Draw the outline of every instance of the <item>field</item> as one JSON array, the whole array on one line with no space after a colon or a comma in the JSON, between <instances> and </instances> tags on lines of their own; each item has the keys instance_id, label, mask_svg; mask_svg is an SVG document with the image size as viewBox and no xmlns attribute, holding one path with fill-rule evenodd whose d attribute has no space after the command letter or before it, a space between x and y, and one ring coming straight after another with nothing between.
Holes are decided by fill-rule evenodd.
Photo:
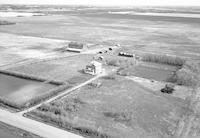
<instances>
[{"instance_id":1,"label":"field","mask_svg":"<svg viewBox=\"0 0 200 138\"><path fill-rule=\"evenodd\" d=\"M84 74L83 70L88 63L92 60L93 55L76 55L78 56L73 56L65 58L57 59L56 60L44 61L36 63L14 67L11 68L6 71L1 71L6 74L0 74L1 86L0 84L1 90L1 95L0 93L1 99L1 104L9 106L13 108L19 109L23 109L29 107L38 103L61 92L66 89L84 82L92 78L92 75ZM11 75L14 74L14 76Z\"/></svg>"},{"instance_id":2,"label":"field","mask_svg":"<svg viewBox=\"0 0 200 138\"><path fill-rule=\"evenodd\" d=\"M174 73L177 69L177 67L176 66L172 66L163 64L149 63L144 62L136 66L130 67L122 71L124 72L128 72L129 75L145 78L152 80L163 81L168 81L168 79L172 77Z\"/></svg>"},{"instance_id":3,"label":"field","mask_svg":"<svg viewBox=\"0 0 200 138\"><path fill-rule=\"evenodd\" d=\"M11 71L15 71L19 72L36 76L39 76L48 80L56 80L60 81L67 82L73 85L76 84L83 82L92 77L91 76L91 75L84 74L82 71L85 67L88 63L89 64L93 57L93 55L75 55L77 56L72 56L64 58L52 60L50 61L35 63L28 65L21 66L8 69Z\"/></svg>"},{"instance_id":4,"label":"field","mask_svg":"<svg viewBox=\"0 0 200 138\"><path fill-rule=\"evenodd\" d=\"M198 7L190 9L184 8L146 8L108 8L100 7L40 6L32 7L20 6L6 7L0 5L0 11L4 16L0 16L0 106L9 107L20 110L25 109L26 115L31 118L87 137L96 138L107 138L111 137L116 138L135 138L139 137L144 138L167 138L176 137L175 134L180 132L179 136L185 133L192 134L196 138L200 136L198 96L191 87L199 85L199 62L184 61L186 59L200 60L200 11ZM99 48L118 46L118 51L114 53L108 52L102 55L105 59L109 57L119 61L115 62L111 61L105 68L106 72L113 71L117 71L109 76L100 78L89 84L83 83L92 78L92 75L84 74L83 70L88 63L97 55L90 54ZM69 42L74 41L90 44L87 54L68 52L64 50ZM122 51L138 55L147 55L145 60L139 61L138 64L130 58L119 57L115 55ZM79 88L62 97L55 97L49 100L53 102L46 102L36 109L31 107L48 99L66 90L75 86ZM168 80L175 85L175 91L171 94L161 93L159 89L164 88ZM4 125L0 124L0 137L13 137L3 130ZM3 12L9 9L13 9L14 16L10 17ZM15 73L14 77L1 71ZM40 13L45 16L31 16L34 14ZM1 25L1 23L16 23L11 25ZM58 85L51 83L51 81L63 83ZM185 59L183 60L172 58L178 56ZM24 13L17 17L18 10ZM87 84L82 87L78 87L81 83ZM24 14L31 17L20 17ZM12 129L8 131L16 133Z\"/></svg>"},{"instance_id":5,"label":"field","mask_svg":"<svg viewBox=\"0 0 200 138\"><path fill-rule=\"evenodd\" d=\"M125 47L129 47L133 50L139 50L145 52L160 52L160 54L166 54L164 53L179 55L188 57L199 58L200 49L199 48L199 39L200 33L198 21L197 19L190 18L162 17L135 15L128 16L126 15L113 15L108 13L109 9L103 9L102 11L94 10L93 12L89 10L87 14L87 9L83 11L72 10L68 12L57 13L55 11L52 15L38 17L37 16L29 18L25 17L17 18L5 18L5 20L18 23L16 25L0 27L0 31L3 32L22 35L29 36L33 36L47 38L53 38L57 39L77 41L82 42L86 42L98 44L114 44L118 43Z\"/></svg>"},{"instance_id":6,"label":"field","mask_svg":"<svg viewBox=\"0 0 200 138\"><path fill-rule=\"evenodd\" d=\"M20 129L10 126L1 122L0 123L0 134L1 134L0 136L3 138L42 138L40 137L35 135Z\"/></svg>"},{"instance_id":7,"label":"field","mask_svg":"<svg viewBox=\"0 0 200 138\"><path fill-rule=\"evenodd\" d=\"M25 36L15 35L14 34L0 33L0 39L1 37L0 46L0 65L8 65L16 62L23 61L33 60L38 60L43 59L49 57L53 57L60 56L60 53L54 50L55 48L59 48L67 45L67 41L57 40L41 38Z\"/></svg>"},{"instance_id":8,"label":"field","mask_svg":"<svg viewBox=\"0 0 200 138\"><path fill-rule=\"evenodd\" d=\"M178 121L181 115L185 111L184 107L186 106L184 100L179 99L166 95L164 96L160 93L155 92L142 86L135 82L124 78L123 77L115 76L115 79L111 79L103 78L99 81L102 81L102 86L99 88L90 86L90 85L84 87L70 95L46 105L41 106L36 110L28 114L35 118L64 128L90 137L125 137L127 138L132 137L158 138L163 137L171 137Z\"/></svg>"}]
</instances>

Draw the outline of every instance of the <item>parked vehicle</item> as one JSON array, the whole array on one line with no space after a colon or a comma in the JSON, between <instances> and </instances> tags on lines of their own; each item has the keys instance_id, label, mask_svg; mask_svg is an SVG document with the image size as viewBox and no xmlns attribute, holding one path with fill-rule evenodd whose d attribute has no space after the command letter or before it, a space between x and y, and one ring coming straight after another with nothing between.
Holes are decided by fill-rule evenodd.
<instances>
[{"instance_id":1,"label":"parked vehicle","mask_svg":"<svg viewBox=\"0 0 200 138\"><path fill-rule=\"evenodd\" d=\"M175 89L174 90L174 85L172 84L166 84L164 88L161 89L161 92L164 93L172 94Z\"/></svg>"}]
</instances>

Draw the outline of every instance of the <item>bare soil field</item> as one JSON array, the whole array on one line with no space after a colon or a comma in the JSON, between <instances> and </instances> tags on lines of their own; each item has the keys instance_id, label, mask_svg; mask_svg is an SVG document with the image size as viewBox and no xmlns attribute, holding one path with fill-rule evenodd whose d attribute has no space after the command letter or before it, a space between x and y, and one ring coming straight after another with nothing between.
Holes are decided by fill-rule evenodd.
<instances>
[{"instance_id":1,"label":"bare soil field","mask_svg":"<svg viewBox=\"0 0 200 138\"><path fill-rule=\"evenodd\" d=\"M181 118L181 114L186 111L185 110L186 103L182 100L178 98L172 97L168 95L157 94L153 91L138 84L131 80L126 79L122 77L116 76L113 79L103 78L98 81L102 81L102 85L98 88L90 85L88 85L61 99L55 101L49 104L43 105L34 111L30 112L29 115L34 118L47 122L65 129L91 137L119 137L119 138L123 137L127 138L138 137L153 138L168 137L172 137L173 133L176 128L176 122Z\"/></svg>"},{"instance_id":2,"label":"bare soil field","mask_svg":"<svg viewBox=\"0 0 200 138\"><path fill-rule=\"evenodd\" d=\"M57 52L53 49L65 46L67 41L57 40L42 38L33 37L17 35L5 33L0 33L0 39L1 37L0 46L0 65L4 65L26 60L33 59L37 60L38 59L42 59L52 56L50 57L54 57L59 56L60 53Z\"/></svg>"},{"instance_id":3,"label":"bare soil field","mask_svg":"<svg viewBox=\"0 0 200 138\"><path fill-rule=\"evenodd\" d=\"M79 11L74 13L70 12L58 13L57 15L53 15L27 18L28 17L14 18L3 18L6 20L17 23L16 25L0 27L0 32L4 32L8 33L24 35L29 36L34 36L48 38L53 38L65 40L71 40L75 41L84 42L106 44L114 44L118 43L125 47L129 47L134 50L141 50L147 52L160 52L160 54L166 53L196 58L199 58L200 49L199 46L199 37L200 31L198 22L193 22L191 18L165 17L159 17L136 15L127 16L125 15L112 15L106 12L107 10L103 11L104 13L99 12L87 13L87 8L83 13Z\"/></svg>"}]
</instances>

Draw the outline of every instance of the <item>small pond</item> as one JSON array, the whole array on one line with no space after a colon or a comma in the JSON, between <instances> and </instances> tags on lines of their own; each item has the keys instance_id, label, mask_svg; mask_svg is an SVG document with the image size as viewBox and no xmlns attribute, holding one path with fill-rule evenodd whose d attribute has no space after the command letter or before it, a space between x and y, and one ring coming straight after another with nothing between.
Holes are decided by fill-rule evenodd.
<instances>
[{"instance_id":1,"label":"small pond","mask_svg":"<svg viewBox=\"0 0 200 138\"><path fill-rule=\"evenodd\" d=\"M45 83L44 83L37 81L20 78L8 75L2 74L0 74L0 96L5 98L18 104L23 103L33 98L44 94L48 92L48 90L49 90L56 87L56 85Z\"/></svg>"}]
</instances>

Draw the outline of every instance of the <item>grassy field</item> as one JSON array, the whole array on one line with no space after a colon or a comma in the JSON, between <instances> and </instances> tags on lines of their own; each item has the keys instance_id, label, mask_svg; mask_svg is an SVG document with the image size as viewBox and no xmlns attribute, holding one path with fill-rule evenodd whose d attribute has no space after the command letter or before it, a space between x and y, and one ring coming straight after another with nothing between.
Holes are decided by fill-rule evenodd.
<instances>
[{"instance_id":1,"label":"grassy field","mask_svg":"<svg viewBox=\"0 0 200 138\"><path fill-rule=\"evenodd\" d=\"M45 62L41 62L28 65L21 66L14 68L10 68L9 70L28 74L36 76L39 76L48 80L52 80L65 81L71 84L77 84L83 82L92 77L91 75L84 74L82 71L88 63L92 60L93 56L94 55L76 55L78 56L73 56L55 60Z\"/></svg>"},{"instance_id":2,"label":"grassy field","mask_svg":"<svg viewBox=\"0 0 200 138\"><path fill-rule=\"evenodd\" d=\"M40 137L35 135L20 129L16 128L12 126L10 126L1 122L0 123L0 137L3 138L42 138Z\"/></svg>"},{"instance_id":3,"label":"grassy field","mask_svg":"<svg viewBox=\"0 0 200 138\"><path fill-rule=\"evenodd\" d=\"M157 138L163 137L167 138L172 136L178 120L183 112L185 112L185 104L183 100L168 96L162 96L162 94L157 94L150 90L132 81L118 76L113 77L106 77L98 80L102 82L102 86L98 88L90 85L84 87L70 95L46 105L46 104L33 111L28 114L35 118L72 131L78 133L91 137L113 137L117 138L123 137L127 138L134 137Z\"/></svg>"},{"instance_id":4,"label":"grassy field","mask_svg":"<svg viewBox=\"0 0 200 138\"><path fill-rule=\"evenodd\" d=\"M1 80L0 103L7 106L18 109L23 109L29 107L38 103L61 92L66 89L84 82L93 76L83 73L83 70L88 63L92 60L93 55L79 55L77 56L73 56L62 59L52 60L44 62L35 63L27 65L18 66L18 67L11 68L6 72L10 72L9 75L5 74L1 74L0 77ZM25 78L23 74L26 76L33 76L44 79L40 81L30 80L32 77ZM10 76L13 72L17 72L17 76ZM52 83L53 81L58 83ZM19 75L22 74L22 76Z\"/></svg>"},{"instance_id":5,"label":"grassy field","mask_svg":"<svg viewBox=\"0 0 200 138\"><path fill-rule=\"evenodd\" d=\"M173 76L173 74L177 69L177 67L175 66L168 66L160 64L150 63L142 63L142 64L135 66L130 67L125 69L121 71L121 74L127 73L126 74L135 76L149 79L160 81L166 81Z\"/></svg>"},{"instance_id":6,"label":"grassy field","mask_svg":"<svg viewBox=\"0 0 200 138\"><path fill-rule=\"evenodd\" d=\"M3 138L42 138L36 135L32 134L29 132L16 128L12 126L10 126L1 122L0 123L0 137Z\"/></svg>"}]
</instances>

